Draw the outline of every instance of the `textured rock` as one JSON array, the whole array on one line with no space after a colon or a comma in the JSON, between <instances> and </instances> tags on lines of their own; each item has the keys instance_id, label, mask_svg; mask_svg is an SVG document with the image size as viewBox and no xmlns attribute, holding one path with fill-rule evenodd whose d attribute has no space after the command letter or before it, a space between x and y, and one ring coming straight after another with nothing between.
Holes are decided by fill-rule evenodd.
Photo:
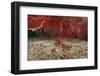
<instances>
[{"instance_id":1,"label":"textured rock","mask_svg":"<svg viewBox=\"0 0 100 76\"><path fill-rule=\"evenodd\" d=\"M37 39L31 38L28 40L28 58L29 62L31 60L52 60L67 59L83 59L88 58L88 51L87 44L88 46L87 41L80 40L80 42L76 42L78 41L75 39L70 40L70 42L67 38L66 41L64 38L63 42L64 40L64 45L62 46L57 47L59 46L55 46L55 42L57 42L53 39L49 39L48 41L48 38L43 40L43 38L41 41L41 38L35 38Z\"/></svg>"}]
</instances>

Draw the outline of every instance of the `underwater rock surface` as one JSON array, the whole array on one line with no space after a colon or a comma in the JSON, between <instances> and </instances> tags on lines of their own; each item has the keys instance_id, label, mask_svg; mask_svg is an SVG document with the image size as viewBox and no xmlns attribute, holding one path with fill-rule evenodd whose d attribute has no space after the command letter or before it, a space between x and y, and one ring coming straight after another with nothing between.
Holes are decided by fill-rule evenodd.
<instances>
[{"instance_id":1,"label":"underwater rock surface","mask_svg":"<svg viewBox=\"0 0 100 76\"><path fill-rule=\"evenodd\" d=\"M56 40L54 39L43 39L39 38L33 39L35 38L29 38L28 43L28 56L27 54L28 58L28 61L37 60L52 60L67 59L83 59L88 58L88 52L87 45L88 47L87 41L75 39L69 39L71 40L67 39L64 39L63 41L63 45L61 46L55 46Z\"/></svg>"}]
</instances>

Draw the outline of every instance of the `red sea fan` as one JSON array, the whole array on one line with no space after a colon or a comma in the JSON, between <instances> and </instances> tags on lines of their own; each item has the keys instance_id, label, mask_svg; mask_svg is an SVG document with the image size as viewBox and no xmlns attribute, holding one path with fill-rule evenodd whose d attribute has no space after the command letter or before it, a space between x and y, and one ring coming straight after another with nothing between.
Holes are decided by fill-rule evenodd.
<instances>
[{"instance_id":1,"label":"red sea fan","mask_svg":"<svg viewBox=\"0 0 100 76\"><path fill-rule=\"evenodd\" d=\"M82 40L86 40L88 35L87 31L88 29L88 21L87 17L81 17L67 16L42 16L32 15L30 16L29 14L28 19L28 26L29 30L30 28L34 29L35 28L40 27L45 31L43 32L49 33L47 34L53 37L68 38L77 38Z\"/></svg>"}]
</instances>

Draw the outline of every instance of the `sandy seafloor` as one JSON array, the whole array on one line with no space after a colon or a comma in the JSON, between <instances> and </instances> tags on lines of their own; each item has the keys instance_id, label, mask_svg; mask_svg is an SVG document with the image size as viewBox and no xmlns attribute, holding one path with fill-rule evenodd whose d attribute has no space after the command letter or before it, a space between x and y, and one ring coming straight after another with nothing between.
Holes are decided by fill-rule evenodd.
<instances>
[{"instance_id":1,"label":"sandy seafloor","mask_svg":"<svg viewBox=\"0 0 100 76\"><path fill-rule=\"evenodd\" d=\"M28 50L27 57L28 61L41 60L53 60L68 59L83 59L88 58L88 45L87 41L75 39L65 39L63 40L63 44L66 46L64 47L61 46L57 47L54 45L56 41L55 40L55 39L38 38L29 38L28 41Z\"/></svg>"}]
</instances>

